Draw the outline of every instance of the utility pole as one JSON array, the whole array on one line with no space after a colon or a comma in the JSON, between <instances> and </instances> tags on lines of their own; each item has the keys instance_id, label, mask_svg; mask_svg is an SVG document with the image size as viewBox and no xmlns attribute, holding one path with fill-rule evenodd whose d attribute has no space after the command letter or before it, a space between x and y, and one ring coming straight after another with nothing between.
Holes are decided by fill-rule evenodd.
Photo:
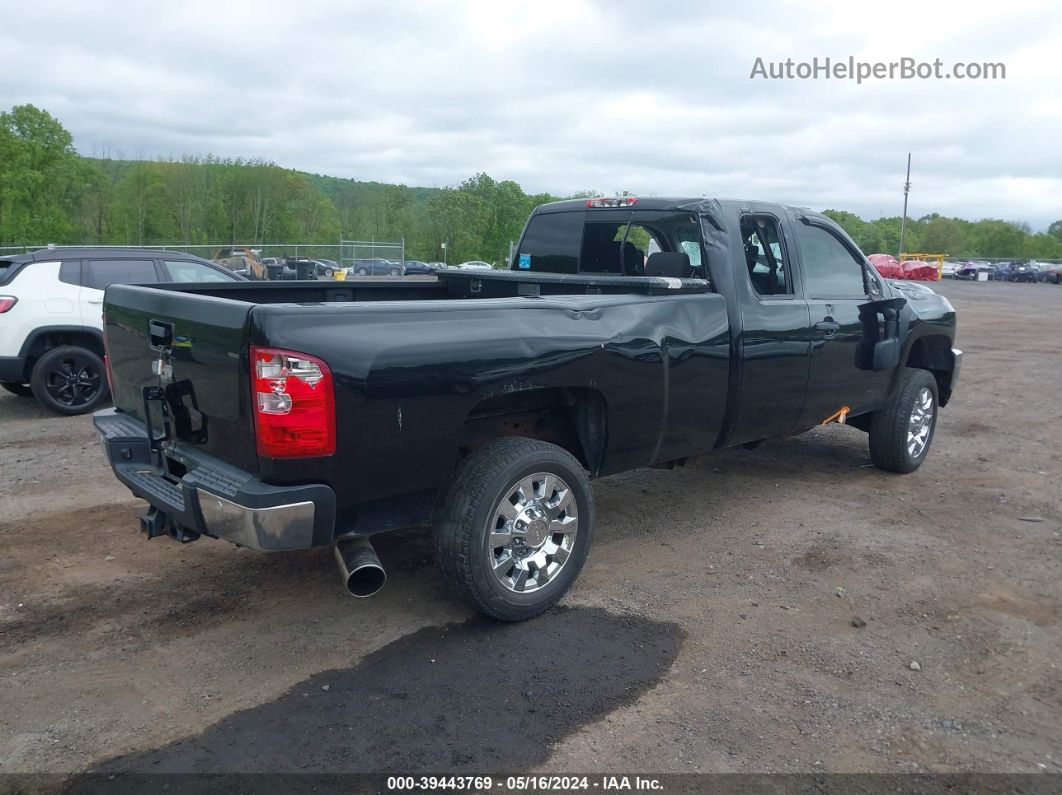
<instances>
[{"instance_id":1,"label":"utility pole","mask_svg":"<svg viewBox=\"0 0 1062 795\"><path fill-rule=\"evenodd\" d=\"M908 153L906 179L904 185L904 192L903 215L901 225L898 258L902 259L902 255L904 251L904 245L905 227L907 218L908 196L910 189L910 177L911 153Z\"/></svg>"}]
</instances>

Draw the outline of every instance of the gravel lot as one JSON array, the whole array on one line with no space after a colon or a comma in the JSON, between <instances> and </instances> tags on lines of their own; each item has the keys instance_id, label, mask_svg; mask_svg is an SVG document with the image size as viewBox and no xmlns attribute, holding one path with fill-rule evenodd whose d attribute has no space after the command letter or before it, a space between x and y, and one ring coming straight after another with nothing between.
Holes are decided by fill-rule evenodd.
<instances>
[{"instance_id":1,"label":"gravel lot","mask_svg":"<svg viewBox=\"0 0 1062 795\"><path fill-rule=\"evenodd\" d=\"M599 521L589 564L562 606L536 621L507 627L476 618L444 590L425 531L383 538L377 546L391 579L377 598L353 601L341 589L330 550L267 556L206 539L188 546L138 536L139 504L113 479L98 450L89 419L53 417L31 400L0 395L0 772L78 773L87 769L456 772L1052 771L1062 770L1062 500L1062 287L948 282L938 288L956 304L966 359L957 395L942 416L929 460L915 476L890 475L870 467L864 434L834 425L791 440L699 459L676 471L640 470L596 482Z\"/></svg>"}]
</instances>

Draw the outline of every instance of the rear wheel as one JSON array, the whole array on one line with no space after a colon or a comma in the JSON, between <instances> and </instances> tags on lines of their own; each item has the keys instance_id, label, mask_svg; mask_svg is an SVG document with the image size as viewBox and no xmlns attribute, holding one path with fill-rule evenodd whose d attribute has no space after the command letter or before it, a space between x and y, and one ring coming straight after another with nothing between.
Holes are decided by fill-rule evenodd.
<instances>
[{"instance_id":1,"label":"rear wheel","mask_svg":"<svg viewBox=\"0 0 1062 795\"><path fill-rule=\"evenodd\" d=\"M392 269L390 272L390 276L395 277L399 276L401 275L398 269Z\"/></svg>"},{"instance_id":2,"label":"rear wheel","mask_svg":"<svg viewBox=\"0 0 1062 795\"><path fill-rule=\"evenodd\" d=\"M884 408L875 413L870 424L869 439L872 462L881 469L902 473L910 473L919 467L928 453L934 434L938 411L938 390L935 378L926 370L905 367Z\"/></svg>"},{"instance_id":3,"label":"rear wheel","mask_svg":"<svg viewBox=\"0 0 1062 795\"><path fill-rule=\"evenodd\" d=\"M106 399L109 393L102 359L92 351L76 346L61 346L48 351L34 365L31 380L32 392L42 404L59 413L70 415L82 414L94 410Z\"/></svg>"},{"instance_id":4,"label":"rear wheel","mask_svg":"<svg viewBox=\"0 0 1062 795\"><path fill-rule=\"evenodd\" d=\"M359 276L364 276L368 275L368 273L367 269L363 268L359 268L355 273Z\"/></svg>"},{"instance_id":5,"label":"rear wheel","mask_svg":"<svg viewBox=\"0 0 1062 795\"><path fill-rule=\"evenodd\" d=\"M33 395L30 385L26 383L12 382L0 382L0 387L12 394L21 397L29 397Z\"/></svg>"},{"instance_id":6,"label":"rear wheel","mask_svg":"<svg viewBox=\"0 0 1062 795\"><path fill-rule=\"evenodd\" d=\"M594 506L588 477L579 461L561 447L537 440L513 437L493 440L461 462L436 529L437 553L445 580L473 607L491 617L506 621L522 621L544 612L565 594L577 577L587 557L593 528Z\"/></svg>"}]
</instances>

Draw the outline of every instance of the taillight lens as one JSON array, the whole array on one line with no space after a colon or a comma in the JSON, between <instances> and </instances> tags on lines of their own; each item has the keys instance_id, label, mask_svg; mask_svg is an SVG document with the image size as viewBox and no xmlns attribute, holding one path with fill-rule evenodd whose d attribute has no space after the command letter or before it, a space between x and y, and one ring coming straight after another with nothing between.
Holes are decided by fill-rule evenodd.
<instances>
[{"instance_id":1,"label":"taillight lens","mask_svg":"<svg viewBox=\"0 0 1062 795\"><path fill-rule=\"evenodd\" d=\"M12 296L0 296L0 314L7 312L16 304L18 299Z\"/></svg>"},{"instance_id":2,"label":"taillight lens","mask_svg":"<svg viewBox=\"0 0 1062 795\"><path fill-rule=\"evenodd\" d=\"M302 353L251 346L251 373L252 395L258 454L264 457L287 458L333 455L336 445L334 395L331 371L323 360Z\"/></svg>"}]
</instances>

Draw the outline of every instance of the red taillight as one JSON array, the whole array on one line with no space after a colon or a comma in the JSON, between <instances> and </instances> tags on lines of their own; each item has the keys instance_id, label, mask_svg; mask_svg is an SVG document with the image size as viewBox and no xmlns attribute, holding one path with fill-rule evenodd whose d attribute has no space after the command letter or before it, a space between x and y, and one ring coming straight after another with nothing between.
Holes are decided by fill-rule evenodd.
<instances>
[{"instance_id":1,"label":"red taillight","mask_svg":"<svg viewBox=\"0 0 1062 795\"><path fill-rule=\"evenodd\" d=\"M331 371L325 362L308 354L251 346L252 409L254 413L258 454L273 458L289 458L333 455L336 446L334 394Z\"/></svg>"},{"instance_id":2,"label":"red taillight","mask_svg":"<svg viewBox=\"0 0 1062 795\"><path fill-rule=\"evenodd\" d=\"M0 296L0 314L7 312L9 310L17 303L18 299L12 296Z\"/></svg>"},{"instance_id":3,"label":"red taillight","mask_svg":"<svg viewBox=\"0 0 1062 795\"><path fill-rule=\"evenodd\" d=\"M620 197L607 197L591 198L586 201L586 208L620 208L633 206L636 202L638 198L631 196L622 196Z\"/></svg>"}]
</instances>

